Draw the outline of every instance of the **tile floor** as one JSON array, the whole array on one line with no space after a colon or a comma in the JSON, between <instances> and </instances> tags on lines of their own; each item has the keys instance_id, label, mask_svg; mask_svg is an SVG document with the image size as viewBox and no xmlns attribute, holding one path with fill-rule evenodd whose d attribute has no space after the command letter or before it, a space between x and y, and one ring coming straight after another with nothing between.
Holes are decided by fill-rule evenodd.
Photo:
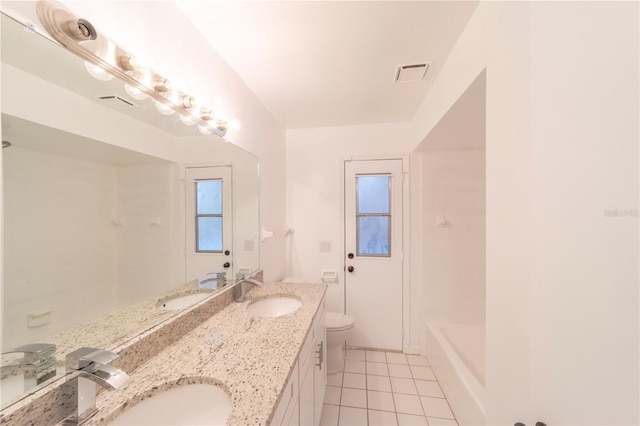
<instances>
[{"instance_id":1,"label":"tile floor","mask_svg":"<svg viewBox=\"0 0 640 426\"><path fill-rule=\"evenodd\" d=\"M454 415L425 357L417 355L406 355L402 353L347 349L345 357L345 367L343 373L328 376L325 398L320 424L326 426L393 425L427 425L432 426L457 425Z\"/></svg>"}]
</instances>

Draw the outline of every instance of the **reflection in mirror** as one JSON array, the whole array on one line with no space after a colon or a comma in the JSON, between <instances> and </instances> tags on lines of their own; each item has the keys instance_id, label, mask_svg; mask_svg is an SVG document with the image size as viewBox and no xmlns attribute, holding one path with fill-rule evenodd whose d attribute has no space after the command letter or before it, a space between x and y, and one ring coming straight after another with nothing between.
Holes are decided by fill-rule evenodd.
<instances>
[{"instance_id":1,"label":"reflection in mirror","mask_svg":"<svg viewBox=\"0 0 640 426\"><path fill-rule=\"evenodd\" d=\"M11 143L2 152L3 176L3 276L1 395L3 407L64 374L64 355L84 345L111 350L222 288L238 272L252 272L259 269L258 236L258 163L255 157L215 136L198 136L197 129L183 125L178 118L158 114L153 103L132 99L117 81L104 82L93 79L84 68L83 61L41 35L23 30L23 25L2 14L2 139ZM221 201L227 211L219 240L224 242L211 253L198 253L192 241L198 230L189 224L198 218L190 214L189 193L195 181L189 178L210 169L227 171L228 194ZM98 98L109 93L135 105L124 111Z\"/></svg>"}]
</instances>

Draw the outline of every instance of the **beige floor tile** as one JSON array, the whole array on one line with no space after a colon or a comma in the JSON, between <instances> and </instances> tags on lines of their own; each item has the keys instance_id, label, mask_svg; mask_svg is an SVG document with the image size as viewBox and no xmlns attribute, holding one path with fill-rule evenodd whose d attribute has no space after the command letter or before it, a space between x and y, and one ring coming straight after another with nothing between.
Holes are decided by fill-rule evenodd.
<instances>
[{"instance_id":1,"label":"beige floor tile","mask_svg":"<svg viewBox=\"0 0 640 426\"><path fill-rule=\"evenodd\" d=\"M341 393L342 389L340 387L328 386L327 385L325 392L325 397L324 404L336 405L340 405Z\"/></svg>"},{"instance_id":2,"label":"beige floor tile","mask_svg":"<svg viewBox=\"0 0 640 426\"><path fill-rule=\"evenodd\" d=\"M335 405L330 405L324 404L322 410L320 422L320 426L338 426L338 421L339 411L340 407Z\"/></svg>"},{"instance_id":3,"label":"beige floor tile","mask_svg":"<svg viewBox=\"0 0 640 426\"><path fill-rule=\"evenodd\" d=\"M424 415L423 409L418 396L414 395L399 394L393 393L394 401L396 408L396 412L401 413L419 415Z\"/></svg>"},{"instance_id":4,"label":"beige floor tile","mask_svg":"<svg viewBox=\"0 0 640 426\"><path fill-rule=\"evenodd\" d=\"M332 386L338 386L338 387L342 386L343 374L344 373L334 373L336 374L331 374L327 375L327 385Z\"/></svg>"},{"instance_id":5,"label":"beige floor tile","mask_svg":"<svg viewBox=\"0 0 640 426\"><path fill-rule=\"evenodd\" d=\"M352 349L347 349L345 353L345 359L351 360L364 361L365 361L365 352L364 350Z\"/></svg>"},{"instance_id":6,"label":"beige floor tile","mask_svg":"<svg viewBox=\"0 0 640 426\"><path fill-rule=\"evenodd\" d=\"M388 392L392 391L391 385L389 377L385 376L379 376L367 375L367 389L372 390Z\"/></svg>"},{"instance_id":7,"label":"beige floor tile","mask_svg":"<svg viewBox=\"0 0 640 426\"><path fill-rule=\"evenodd\" d=\"M417 380L416 378L415 383L416 387L420 396L434 397L439 398L444 398L445 396L442 391L437 381Z\"/></svg>"},{"instance_id":8,"label":"beige floor tile","mask_svg":"<svg viewBox=\"0 0 640 426\"><path fill-rule=\"evenodd\" d=\"M385 353L381 351L375 351L367 350L366 353L366 360L372 362L379 362L386 363L386 360Z\"/></svg>"},{"instance_id":9,"label":"beige floor tile","mask_svg":"<svg viewBox=\"0 0 640 426\"><path fill-rule=\"evenodd\" d=\"M345 406L359 408L367 408L367 391L362 389L357 389L343 388L342 393L340 405Z\"/></svg>"},{"instance_id":10,"label":"beige floor tile","mask_svg":"<svg viewBox=\"0 0 640 426\"><path fill-rule=\"evenodd\" d=\"M343 384L341 385L345 388L367 389L366 382L366 375L364 374L348 373L344 373Z\"/></svg>"},{"instance_id":11,"label":"beige floor tile","mask_svg":"<svg viewBox=\"0 0 640 426\"><path fill-rule=\"evenodd\" d=\"M366 365L364 361L346 360L345 362L344 373L351 373L366 374Z\"/></svg>"},{"instance_id":12,"label":"beige floor tile","mask_svg":"<svg viewBox=\"0 0 640 426\"><path fill-rule=\"evenodd\" d=\"M408 414L398 413L397 416L399 426L430 426L425 416L414 415Z\"/></svg>"},{"instance_id":13,"label":"beige floor tile","mask_svg":"<svg viewBox=\"0 0 640 426\"><path fill-rule=\"evenodd\" d=\"M403 353L390 352L386 352L386 356L388 364L408 364L408 362L405 354Z\"/></svg>"},{"instance_id":14,"label":"beige floor tile","mask_svg":"<svg viewBox=\"0 0 640 426\"><path fill-rule=\"evenodd\" d=\"M340 407L339 420L339 425L344 426L367 426L367 411L366 409L347 407Z\"/></svg>"},{"instance_id":15,"label":"beige floor tile","mask_svg":"<svg viewBox=\"0 0 640 426\"><path fill-rule=\"evenodd\" d=\"M409 366L407 365L392 364L388 364L389 375L392 377L413 378L412 373ZM422 367L425 368L427 367Z\"/></svg>"},{"instance_id":16,"label":"beige floor tile","mask_svg":"<svg viewBox=\"0 0 640 426\"><path fill-rule=\"evenodd\" d=\"M433 417L449 419L454 419L454 416L446 400L446 399L426 397L420 397L425 413L429 417Z\"/></svg>"},{"instance_id":17,"label":"beige floor tile","mask_svg":"<svg viewBox=\"0 0 640 426\"><path fill-rule=\"evenodd\" d=\"M429 426L458 426L458 424L455 420L438 418L428 417L427 418L427 419Z\"/></svg>"},{"instance_id":18,"label":"beige floor tile","mask_svg":"<svg viewBox=\"0 0 640 426\"><path fill-rule=\"evenodd\" d=\"M389 392L381 392L368 390L367 395L368 408L371 409L383 411L388 411L395 412L395 407L393 398L393 394Z\"/></svg>"},{"instance_id":19,"label":"beige floor tile","mask_svg":"<svg viewBox=\"0 0 640 426\"><path fill-rule=\"evenodd\" d=\"M394 377L390 377L392 388L392 392L397 393L410 394L417 395L418 393L413 379Z\"/></svg>"},{"instance_id":20,"label":"beige floor tile","mask_svg":"<svg viewBox=\"0 0 640 426\"><path fill-rule=\"evenodd\" d=\"M398 425L396 414L395 412L391 412L379 411L368 409L368 422L369 426L394 426Z\"/></svg>"},{"instance_id":21,"label":"beige floor tile","mask_svg":"<svg viewBox=\"0 0 640 426\"><path fill-rule=\"evenodd\" d=\"M370 362L366 362L366 366L367 374L370 375L389 376L388 366L386 363Z\"/></svg>"},{"instance_id":22,"label":"beige floor tile","mask_svg":"<svg viewBox=\"0 0 640 426\"><path fill-rule=\"evenodd\" d=\"M331 405L340 405L340 396L342 393L342 388L334 386L327 386L324 393L324 403Z\"/></svg>"},{"instance_id":23,"label":"beige floor tile","mask_svg":"<svg viewBox=\"0 0 640 426\"><path fill-rule=\"evenodd\" d=\"M410 365L421 366L428 366L430 365L426 357L419 355L406 355L408 362Z\"/></svg>"},{"instance_id":24,"label":"beige floor tile","mask_svg":"<svg viewBox=\"0 0 640 426\"><path fill-rule=\"evenodd\" d=\"M435 375L430 367L416 366L411 366L410 368L414 379L426 380L430 380L435 381L436 379Z\"/></svg>"}]
</instances>

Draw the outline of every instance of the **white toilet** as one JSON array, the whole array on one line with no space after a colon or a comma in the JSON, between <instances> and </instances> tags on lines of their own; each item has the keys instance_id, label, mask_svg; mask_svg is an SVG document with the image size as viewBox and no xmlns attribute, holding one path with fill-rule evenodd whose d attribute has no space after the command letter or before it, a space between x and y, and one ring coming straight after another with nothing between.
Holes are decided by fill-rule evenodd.
<instances>
[{"instance_id":1,"label":"white toilet","mask_svg":"<svg viewBox=\"0 0 640 426\"><path fill-rule=\"evenodd\" d=\"M325 325L327 338L327 374L332 374L341 372L344 367L344 356L343 347L346 341L353 331L354 325L354 319L347 315L335 312L327 312L326 315ZM305 281L295 277L286 277L282 282L297 283L304 283Z\"/></svg>"},{"instance_id":2,"label":"white toilet","mask_svg":"<svg viewBox=\"0 0 640 426\"><path fill-rule=\"evenodd\" d=\"M354 325L354 319L347 315L335 312L326 312L326 318L327 352L327 374L332 374L342 372L344 365L344 355L343 348L344 344L353 331Z\"/></svg>"}]
</instances>

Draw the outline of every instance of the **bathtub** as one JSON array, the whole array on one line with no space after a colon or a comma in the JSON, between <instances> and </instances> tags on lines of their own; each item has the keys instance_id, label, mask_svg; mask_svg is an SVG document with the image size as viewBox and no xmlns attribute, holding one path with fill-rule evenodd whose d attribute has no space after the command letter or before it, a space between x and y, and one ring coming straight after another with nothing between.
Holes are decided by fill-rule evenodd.
<instances>
[{"instance_id":1,"label":"bathtub","mask_svg":"<svg viewBox=\"0 0 640 426\"><path fill-rule=\"evenodd\" d=\"M460 425L483 425L485 417L484 404L484 327L476 326L441 323L427 323L426 332L426 355Z\"/></svg>"}]
</instances>

